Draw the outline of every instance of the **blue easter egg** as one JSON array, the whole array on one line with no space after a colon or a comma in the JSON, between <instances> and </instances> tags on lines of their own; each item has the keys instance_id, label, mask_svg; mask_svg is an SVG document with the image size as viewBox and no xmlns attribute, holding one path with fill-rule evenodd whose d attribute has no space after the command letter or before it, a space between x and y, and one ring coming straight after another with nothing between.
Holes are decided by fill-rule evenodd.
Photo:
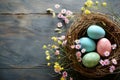
<instances>
[{"instance_id":1,"label":"blue easter egg","mask_svg":"<svg viewBox=\"0 0 120 80\"><path fill-rule=\"evenodd\" d=\"M87 37L83 37L79 39L80 45L81 43L81 48L84 49L82 48L86 49L86 52L94 51L96 47L96 46L95 42L91 39Z\"/></svg>"},{"instance_id":2,"label":"blue easter egg","mask_svg":"<svg viewBox=\"0 0 120 80\"><path fill-rule=\"evenodd\" d=\"M93 39L99 39L105 36L105 30L101 27L97 25L92 25L88 27L87 32L88 36Z\"/></svg>"}]
</instances>

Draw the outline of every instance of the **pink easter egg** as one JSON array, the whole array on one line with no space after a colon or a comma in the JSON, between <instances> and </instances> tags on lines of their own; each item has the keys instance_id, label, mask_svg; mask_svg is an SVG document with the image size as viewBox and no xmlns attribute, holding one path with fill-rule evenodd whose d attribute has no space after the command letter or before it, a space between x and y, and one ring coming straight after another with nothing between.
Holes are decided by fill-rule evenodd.
<instances>
[{"instance_id":1,"label":"pink easter egg","mask_svg":"<svg viewBox=\"0 0 120 80\"><path fill-rule=\"evenodd\" d=\"M106 51L110 53L111 51L111 42L106 38L102 38L98 41L97 46L97 51L100 55L104 57L105 55L105 53Z\"/></svg>"}]
</instances>

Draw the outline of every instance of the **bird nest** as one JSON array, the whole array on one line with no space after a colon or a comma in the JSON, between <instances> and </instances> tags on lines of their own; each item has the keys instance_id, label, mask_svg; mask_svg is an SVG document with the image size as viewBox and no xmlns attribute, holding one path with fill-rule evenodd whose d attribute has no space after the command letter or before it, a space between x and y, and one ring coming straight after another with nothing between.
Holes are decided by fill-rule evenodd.
<instances>
[{"instance_id":1,"label":"bird nest","mask_svg":"<svg viewBox=\"0 0 120 80\"><path fill-rule=\"evenodd\" d=\"M76 51L76 49L71 49L71 47L69 46L73 45L75 40L78 39L79 39L84 36L88 36L86 35L87 31L87 28L91 25L98 25L102 27L105 31L106 33L105 38L109 39L111 43L112 44L116 43L117 44L117 48L114 50L112 50L110 56L107 58L110 60L114 58L117 60L118 64L116 66L115 64L116 70L112 73L114 73L119 69L120 65L120 27L119 29L120 25L114 20L109 16L104 14L98 13L93 13L89 14L83 14L77 15L77 18L76 19L68 30L66 36L67 43L65 47L66 51L67 51L67 55L72 64L70 65L73 69L81 74L81 75L92 78L102 77L106 75L111 74L109 70L109 66L103 66L99 64L96 66L92 68L90 68L84 67L82 63L79 63L75 55Z\"/></svg>"}]
</instances>

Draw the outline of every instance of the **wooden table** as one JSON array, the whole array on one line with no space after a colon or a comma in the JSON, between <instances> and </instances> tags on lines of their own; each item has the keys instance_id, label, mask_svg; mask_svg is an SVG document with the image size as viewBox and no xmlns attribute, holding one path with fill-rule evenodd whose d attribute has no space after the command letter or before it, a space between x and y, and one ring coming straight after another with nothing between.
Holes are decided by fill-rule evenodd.
<instances>
[{"instance_id":1,"label":"wooden table","mask_svg":"<svg viewBox=\"0 0 120 80\"><path fill-rule=\"evenodd\" d=\"M0 0L0 80L51 80L55 79L51 77L48 73L49 72L47 67L41 66L46 62L44 52L42 48L43 44L47 44L50 43L50 37L55 34L54 31L55 26L56 28L56 24L58 21L57 19L53 19L51 15L46 14L46 9L50 7L53 8L55 7L53 6L57 3L61 5L61 9L64 8L72 10L70 11L78 12L78 11L83 4L85 0ZM106 0L108 3L108 1L113 4L111 5L114 10L116 14L120 14L120 0Z\"/></svg>"}]
</instances>

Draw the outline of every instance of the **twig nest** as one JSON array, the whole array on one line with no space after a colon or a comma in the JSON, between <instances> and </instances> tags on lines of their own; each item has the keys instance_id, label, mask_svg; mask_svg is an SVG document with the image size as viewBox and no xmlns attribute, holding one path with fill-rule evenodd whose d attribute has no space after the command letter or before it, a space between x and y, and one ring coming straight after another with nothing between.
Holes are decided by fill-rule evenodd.
<instances>
[{"instance_id":1,"label":"twig nest","mask_svg":"<svg viewBox=\"0 0 120 80\"><path fill-rule=\"evenodd\" d=\"M119 70L118 69L120 66L120 32L119 23L116 22L111 19L110 16L104 14L98 13L92 13L87 15L85 14L77 15L76 19L68 30L66 36L66 38L67 42L65 47L66 53L66 54L71 62L72 62L70 66L76 71L78 71L81 75L92 78L102 77L109 74L114 73L115 70ZM81 49L71 49L71 47L70 46L75 44L75 40L80 40ZM83 53L83 50L86 50L86 52L81 54L81 56L76 58L76 52L78 52L81 50ZM82 61L80 62L81 61L77 59L82 59ZM113 44L117 44L116 45L111 45ZM115 47L117 45L116 50Z\"/></svg>"}]
</instances>

